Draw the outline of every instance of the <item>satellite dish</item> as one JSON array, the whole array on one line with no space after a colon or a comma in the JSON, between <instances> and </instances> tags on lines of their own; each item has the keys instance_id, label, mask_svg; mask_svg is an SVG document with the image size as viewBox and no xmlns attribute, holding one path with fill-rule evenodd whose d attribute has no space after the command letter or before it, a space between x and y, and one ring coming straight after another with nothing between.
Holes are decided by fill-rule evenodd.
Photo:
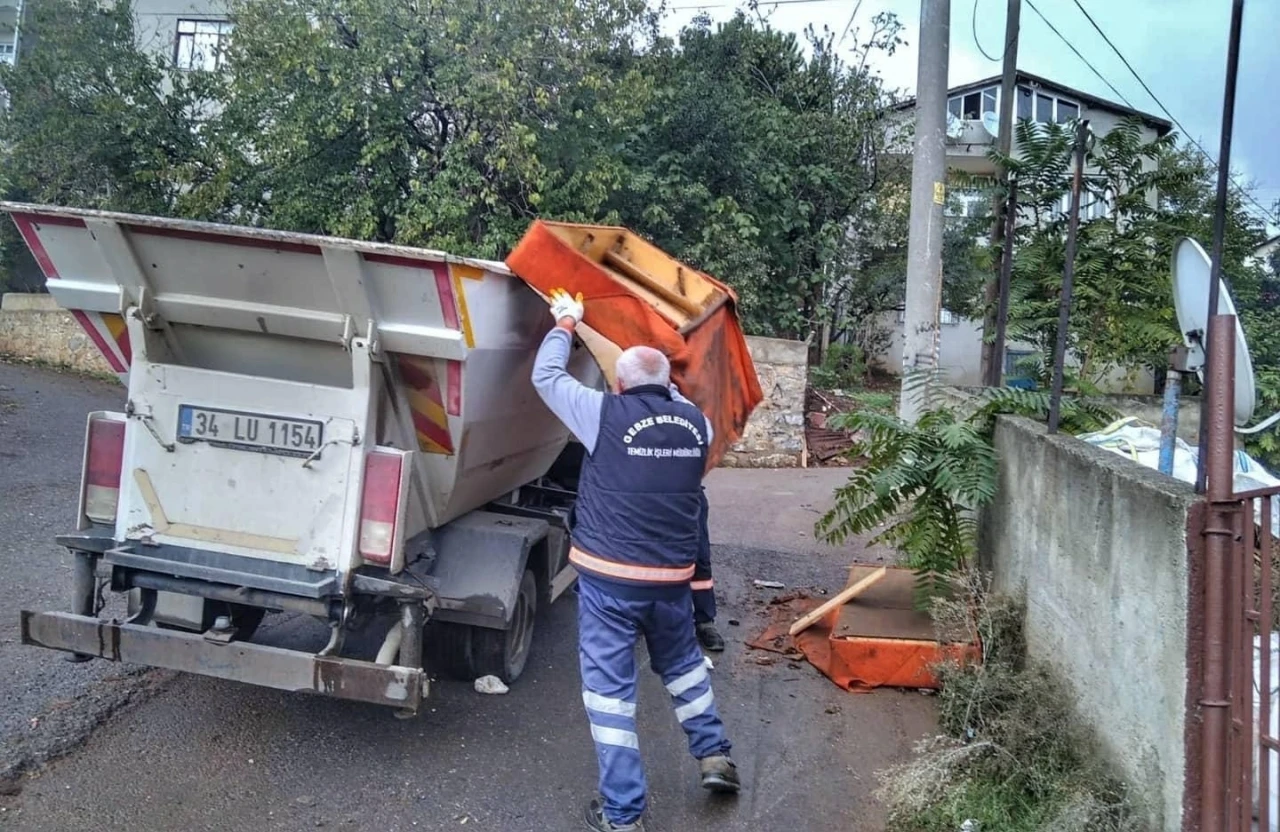
<instances>
[{"instance_id":1,"label":"satellite dish","mask_svg":"<svg viewBox=\"0 0 1280 832\"><path fill-rule=\"evenodd\" d=\"M948 138L955 140L959 140L962 136L964 131L964 122L952 113L947 112L947 120L946 133Z\"/></svg>"},{"instance_id":2,"label":"satellite dish","mask_svg":"<svg viewBox=\"0 0 1280 832\"><path fill-rule=\"evenodd\" d=\"M1191 238L1183 238L1175 246L1173 257L1173 278L1174 304L1180 330L1188 349L1187 369L1195 371L1203 384L1205 358L1204 349L1209 317L1208 307L1211 267L1211 261L1199 244ZM1243 426L1252 418L1256 405L1256 388L1253 368L1243 329L1237 317L1235 339L1235 364L1234 421L1237 426ZM1236 310L1225 284L1220 281L1218 308L1220 314L1236 315Z\"/></svg>"},{"instance_id":3,"label":"satellite dish","mask_svg":"<svg viewBox=\"0 0 1280 832\"><path fill-rule=\"evenodd\" d=\"M986 131L994 138L999 138L999 117L995 112L988 111L982 114L982 124Z\"/></svg>"}]
</instances>

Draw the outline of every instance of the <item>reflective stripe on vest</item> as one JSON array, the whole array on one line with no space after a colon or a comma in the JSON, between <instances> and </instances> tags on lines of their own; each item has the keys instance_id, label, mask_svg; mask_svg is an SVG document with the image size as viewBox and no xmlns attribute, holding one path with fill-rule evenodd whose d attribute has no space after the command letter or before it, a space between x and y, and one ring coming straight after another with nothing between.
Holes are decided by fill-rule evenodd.
<instances>
[{"instance_id":1,"label":"reflective stripe on vest","mask_svg":"<svg viewBox=\"0 0 1280 832\"><path fill-rule=\"evenodd\" d=\"M713 589L714 585L713 579L708 579L704 580L693 580L690 585L692 590L697 591L709 590Z\"/></svg>"},{"instance_id":2,"label":"reflective stripe on vest","mask_svg":"<svg viewBox=\"0 0 1280 832\"><path fill-rule=\"evenodd\" d=\"M696 566L692 563L686 567L653 567L622 563L605 559L585 552L575 547L571 547L569 561L577 567L604 577L653 584L677 584L691 582Z\"/></svg>"}]
</instances>

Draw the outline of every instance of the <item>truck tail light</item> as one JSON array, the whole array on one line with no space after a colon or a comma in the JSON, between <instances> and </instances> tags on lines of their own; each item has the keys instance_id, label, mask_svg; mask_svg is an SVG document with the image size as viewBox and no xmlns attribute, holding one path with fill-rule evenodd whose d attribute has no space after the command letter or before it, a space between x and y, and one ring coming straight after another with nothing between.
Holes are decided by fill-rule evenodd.
<instances>
[{"instance_id":1,"label":"truck tail light","mask_svg":"<svg viewBox=\"0 0 1280 832\"><path fill-rule=\"evenodd\" d=\"M125 431L125 422L109 418L90 416L85 457L83 502L85 516L96 523L113 524L115 521L121 481Z\"/></svg>"},{"instance_id":2,"label":"truck tail light","mask_svg":"<svg viewBox=\"0 0 1280 832\"><path fill-rule=\"evenodd\" d=\"M361 557L369 562L390 565L398 544L401 519L405 502L405 479L409 454L389 449L377 449L366 456L360 518L358 551Z\"/></svg>"}]
</instances>

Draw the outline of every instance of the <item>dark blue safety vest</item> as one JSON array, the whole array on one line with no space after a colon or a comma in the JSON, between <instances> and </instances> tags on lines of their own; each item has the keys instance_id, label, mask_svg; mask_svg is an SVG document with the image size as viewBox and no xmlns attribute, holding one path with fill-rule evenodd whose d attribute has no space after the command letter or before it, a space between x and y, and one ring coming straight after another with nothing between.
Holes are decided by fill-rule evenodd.
<instances>
[{"instance_id":1,"label":"dark blue safety vest","mask_svg":"<svg viewBox=\"0 0 1280 832\"><path fill-rule=\"evenodd\" d=\"M672 400L668 390L660 386L640 386L619 395L605 395L602 407L600 429L594 451L583 461L572 538L571 559L583 579L589 580L620 596L641 598L674 597L688 590L700 541L702 492L701 485L708 450L706 420L697 407Z\"/></svg>"}]
</instances>

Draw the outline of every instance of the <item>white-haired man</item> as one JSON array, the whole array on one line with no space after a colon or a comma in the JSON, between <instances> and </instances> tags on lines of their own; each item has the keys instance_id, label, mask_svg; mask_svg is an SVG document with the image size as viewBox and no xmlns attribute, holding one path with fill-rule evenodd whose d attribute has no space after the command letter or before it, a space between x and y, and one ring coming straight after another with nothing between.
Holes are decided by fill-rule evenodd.
<instances>
[{"instance_id":1,"label":"white-haired man","mask_svg":"<svg viewBox=\"0 0 1280 832\"><path fill-rule=\"evenodd\" d=\"M688 737L690 753L700 761L701 785L714 792L737 793L741 783L729 753L731 746L717 710L691 616L691 585L703 522L702 476L711 437L710 421L671 386L669 362L659 350L637 346L624 351L616 363L617 394L606 394L584 386L566 372L575 328L585 313L581 299L558 289L552 293L552 315L557 323L541 343L531 379L541 398L579 440L586 450L572 530L571 560L579 572L578 595L579 648L584 700L597 752L601 800L590 802L584 819L588 828L600 832L640 831L646 802L646 786L636 730L636 641L643 634L652 666L672 697L677 717Z\"/></svg>"}]
</instances>

